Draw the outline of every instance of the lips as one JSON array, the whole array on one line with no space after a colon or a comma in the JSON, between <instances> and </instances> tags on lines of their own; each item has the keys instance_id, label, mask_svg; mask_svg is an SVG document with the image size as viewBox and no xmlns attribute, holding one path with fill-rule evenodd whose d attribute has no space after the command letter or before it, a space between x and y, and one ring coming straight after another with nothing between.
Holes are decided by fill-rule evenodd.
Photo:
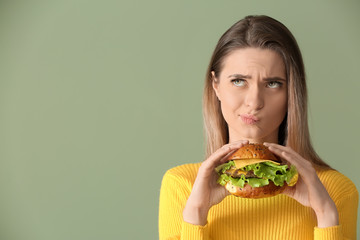
<instances>
[{"instance_id":1,"label":"lips","mask_svg":"<svg viewBox=\"0 0 360 240\"><path fill-rule=\"evenodd\" d=\"M253 115L245 114L243 114L239 116L241 117L241 118L244 123L247 124L251 125L254 124L259 121L259 119Z\"/></svg>"}]
</instances>

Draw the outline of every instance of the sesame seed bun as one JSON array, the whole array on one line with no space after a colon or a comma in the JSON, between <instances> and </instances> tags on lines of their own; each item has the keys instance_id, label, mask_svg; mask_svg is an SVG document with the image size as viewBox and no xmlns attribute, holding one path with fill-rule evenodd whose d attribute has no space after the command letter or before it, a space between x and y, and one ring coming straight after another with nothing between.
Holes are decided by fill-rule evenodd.
<instances>
[{"instance_id":1,"label":"sesame seed bun","mask_svg":"<svg viewBox=\"0 0 360 240\"><path fill-rule=\"evenodd\" d=\"M246 171L245 169L250 169L245 166L258 163L269 162L274 163L279 166L282 165L286 165L286 163L281 163L281 160L276 157L267 147L262 144L255 143L251 143L243 146L236 151L228 157L228 161L233 160L236 164L230 168L232 169L224 170L223 174L226 174L234 179L242 177L251 180L250 178L254 179L258 179L262 181L267 178L262 177L258 177L253 170ZM226 182L222 184L231 194L238 197L249 198L253 198L255 199L260 198L271 197L279 194L283 192L288 185L284 182L278 186L276 186L270 177L267 185L260 185L259 187L255 187L246 182L242 187L233 185L230 181L226 180Z\"/></svg>"}]
</instances>

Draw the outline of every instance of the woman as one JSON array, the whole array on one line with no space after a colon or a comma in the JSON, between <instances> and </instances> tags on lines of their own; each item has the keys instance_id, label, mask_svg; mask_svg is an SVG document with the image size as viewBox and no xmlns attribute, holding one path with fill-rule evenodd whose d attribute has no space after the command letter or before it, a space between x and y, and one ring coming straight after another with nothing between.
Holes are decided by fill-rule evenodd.
<instances>
[{"instance_id":1,"label":"woman","mask_svg":"<svg viewBox=\"0 0 360 240\"><path fill-rule=\"evenodd\" d=\"M168 170L163 178L160 195L159 220L159 229L160 239L356 239L356 227L358 200L358 193L354 184L345 176L331 168L318 157L311 145L307 121L307 97L304 67L301 54L295 39L287 28L276 20L266 16L248 16L233 25L220 39L215 49L207 71L203 101L203 113L207 140L206 160L201 163L183 165ZM218 184L214 168L226 161L226 157L248 142L264 143L275 154L296 166L300 177L295 187L288 187L283 194L268 198L258 199L247 199L230 196L226 189Z\"/></svg>"}]
</instances>

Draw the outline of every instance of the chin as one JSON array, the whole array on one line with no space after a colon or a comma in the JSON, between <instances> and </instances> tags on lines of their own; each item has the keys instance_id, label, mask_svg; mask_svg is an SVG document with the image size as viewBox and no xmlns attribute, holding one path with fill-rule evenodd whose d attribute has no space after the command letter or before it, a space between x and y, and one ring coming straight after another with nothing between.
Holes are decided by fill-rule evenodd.
<instances>
[{"instance_id":1,"label":"chin","mask_svg":"<svg viewBox=\"0 0 360 240\"><path fill-rule=\"evenodd\" d=\"M240 136L239 140L241 140L245 139L250 141L251 142L264 142L266 138L267 139L269 138L266 134L255 131L250 131L244 132L242 131L235 135Z\"/></svg>"}]
</instances>

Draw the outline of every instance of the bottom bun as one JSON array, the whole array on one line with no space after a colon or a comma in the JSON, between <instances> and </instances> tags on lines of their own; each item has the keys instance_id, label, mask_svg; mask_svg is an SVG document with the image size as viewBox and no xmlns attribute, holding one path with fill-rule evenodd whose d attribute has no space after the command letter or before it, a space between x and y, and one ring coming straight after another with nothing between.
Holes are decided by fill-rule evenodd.
<instances>
[{"instance_id":1,"label":"bottom bun","mask_svg":"<svg viewBox=\"0 0 360 240\"><path fill-rule=\"evenodd\" d=\"M226 183L225 187L231 194L239 197L248 198L262 198L271 197L279 194L283 192L287 186L286 182L281 188L280 186L276 186L272 181L269 181L269 184L265 186L261 187L252 187L248 184L245 184L243 188L238 187L233 185L229 182Z\"/></svg>"}]
</instances>

